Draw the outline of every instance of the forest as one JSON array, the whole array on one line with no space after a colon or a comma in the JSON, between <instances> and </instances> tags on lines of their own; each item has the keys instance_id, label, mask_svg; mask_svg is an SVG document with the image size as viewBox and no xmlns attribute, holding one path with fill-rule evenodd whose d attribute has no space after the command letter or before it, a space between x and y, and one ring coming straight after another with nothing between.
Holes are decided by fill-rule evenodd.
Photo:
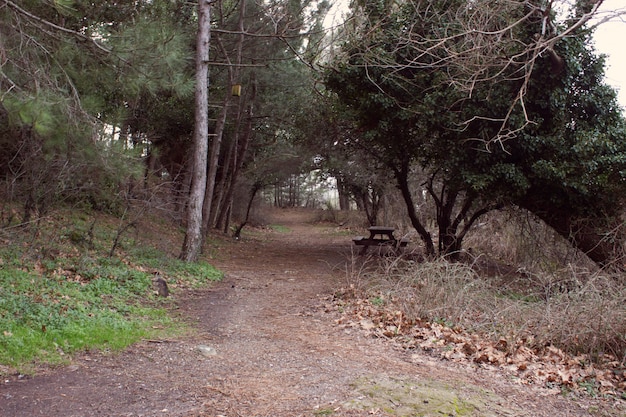
<instances>
[{"instance_id":1,"label":"forest","mask_svg":"<svg viewBox=\"0 0 626 417\"><path fill-rule=\"evenodd\" d=\"M3 3L2 131L3 221L27 223L59 204L81 204L120 215L133 200L152 200L188 229L181 259L196 260L208 229L224 230L244 225L255 198L268 198L278 205L322 204L315 181L322 185L333 177L339 197L339 209L356 208L365 212L370 225L379 222L385 201L399 201L407 207L403 215L421 239L427 256L458 256L472 227L488 213L513 207L531 213L601 267L620 267L624 145L624 119L613 89L603 80L604 60L593 48L591 20L598 5L581 2L565 15L544 5L513 1L495 6L480 2L444 1L422 6L413 3L355 2L345 24L329 28L323 25L331 5L325 2L207 3L203 8L184 2L77 2L67 1ZM8 207L21 207L19 215L8 214ZM419 195L429 208L420 208Z\"/></svg>"},{"instance_id":2,"label":"forest","mask_svg":"<svg viewBox=\"0 0 626 417\"><path fill-rule=\"evenodd\" d=\"M123 267L114 260L128 237L148 215L185 232L181 247L172 248L171 271L191 278L197 271L208 280L218 275L202 258L207 239L216 234L239 238L246 228L262 225L263 206L322 208L330 219L347 219L355 229L391 223L418 247L420 264L504 265L528 280L528 289L540 280L544 293L570 294L602 276L597 293L613 316L574 342L562 341L572 352L609 353L623 366L626 353L623 300L625 288L626 119L615 90L604 80L605 57L594 48L593 28L625 12L599 12L602 1L488 0L352 0L343 11L327 0L114 0L0 0L0 237L8 248L17 241L28 247L55 212L100 213L115 221L105 250L106 266ZM96 220L84 220L65 237L82 248L93 246ZM15 247L3 250L2 265L13 265L14 254ZM87 268L96 275L96 261ZM401 268L415 268L413 260Z\"/></svg>"}]
</instances>

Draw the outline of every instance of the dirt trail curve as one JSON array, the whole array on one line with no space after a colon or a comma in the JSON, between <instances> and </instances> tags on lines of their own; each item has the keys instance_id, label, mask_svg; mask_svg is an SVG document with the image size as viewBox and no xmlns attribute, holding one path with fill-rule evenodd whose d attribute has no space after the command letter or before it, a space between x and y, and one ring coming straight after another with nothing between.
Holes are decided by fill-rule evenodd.
<instances>
[{"instance_id":1,"label":"dirt trail curve","mask_svg":"<svg viewBox=\"0 0 626 417\"><path fill-rule=\"evenodd\" d=\"M350 255L350 238L333 233L332 228L305 224L302 212L286 211L275 221L288 227L289 231L262 233L216 250L214 263L227 273L225 280L208 290L197 291L179 300L180 312L197 329L192 336L174 340L142 342L119 354L84 354L67 367L47 371L31 379L8 379L0 385L0 417L35 416L174 416L189 417L212 416L405 416L586 416L588 407L556 397L543 396L539 390L517 385L493 372L455 366L422 355L404 352L355 328L343 328L335 324L336 312L325 308L325 300L345 277L345 264Z\"/></svg>"}]
</instances>

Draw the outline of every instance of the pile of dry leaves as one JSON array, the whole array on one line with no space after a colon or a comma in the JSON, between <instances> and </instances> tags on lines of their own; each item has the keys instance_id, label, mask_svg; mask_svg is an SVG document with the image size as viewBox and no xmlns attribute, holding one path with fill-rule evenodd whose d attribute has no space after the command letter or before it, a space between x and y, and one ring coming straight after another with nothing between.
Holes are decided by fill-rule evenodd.
<instances>
[{"instance_id":1,"label":"pile of dry leaves","mask_svg":"<svg viewBox=\"0 0 626 417\"><path fill-rule=\"evenodd\" d=\"M420 349L431 354L450 361L476 364L477 366L498 368L508 371L524 384L532 384L545 387L552 393L559 394L565 391L573 391L595 395L605 395L626 401L626 371L623 363L611 355L605 355L594 362L587 355L571 356L555 346L548 346L542 349L530 348L531 340L518 340L513 343L504 339L496 340L441 323L410 319L401 310L394 310L388 302L384 305L374 305L370 300L356 299L347 301L339 298L333 298L331 302L333 307L340 312L340 318L336 320L336 324L345 328L358 328L371 333L374 336L393 340L405 349Z\"/></svg>"}]
</instances>

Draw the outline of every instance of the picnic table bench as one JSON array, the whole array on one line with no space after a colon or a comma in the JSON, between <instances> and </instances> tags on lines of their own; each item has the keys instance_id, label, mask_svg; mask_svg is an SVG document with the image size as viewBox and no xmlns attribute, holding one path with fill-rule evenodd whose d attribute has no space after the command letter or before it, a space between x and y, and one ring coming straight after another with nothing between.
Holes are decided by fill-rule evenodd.
<instances>
[{"instance_id":1,"label":"picnic table bench","mask_svg":"<svg viewBox=\"0 0 626 417\"><path fill-rule=\"evenodd\" d=\"M393 227L383 226L373 226L369 228L370 235L369 237L359 236L352 238L355 245L363 247L360 253L361 255L365 254L369 246L387 246L394 250L397 250L406 247L409 242L409 239L396 239L393 234L395 230Z\"/></svg>"}]
</instances>

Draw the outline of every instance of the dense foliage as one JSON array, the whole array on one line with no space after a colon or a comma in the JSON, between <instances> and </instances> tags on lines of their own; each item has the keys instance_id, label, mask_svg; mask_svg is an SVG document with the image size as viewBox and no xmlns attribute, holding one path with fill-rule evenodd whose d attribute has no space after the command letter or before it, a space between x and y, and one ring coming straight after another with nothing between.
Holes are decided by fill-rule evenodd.
<instances>
[{"instance_id":1,"label":"dense foliage","mask_svg":"<svg viewBox=\"0 0 626 417\"><path fill-rule=\"evenodd\" d=\"M5 200L24 206L20 216L11 220L25 222L63 200L121 214L129 199L159 194L159 205L171 211L173 216L182 220L188 192L194 123L194 62L197 13L195 4L182 1L135 1L95 2L79 0L59 0L40 2L26 0L4 2L0 7L0 54L2 58L0 77L0 170L4 180L2 191ZM308 54L304 41L306 30L316 31L327 5L324 1L313 7L306 1L267 3L222 1L213 3L209 95L210 140L221 139L212 173L217 187L212 200L206 204L214 210L205 220L207 227L218 226L227 231L232 213L239 215L245 204L233 205L234 196L255 184L277 184L301 172L306 165L296 151L278 159L275 154L290 146L295 128L292 117L309 90L309 76L303 61L295 59L295 53ZM231 95L231 85L241 85L240 96Z\"/></svg>"},{"instance_id":2,"label":"dense foliage","mask_svg":"<svg viewBox=\"0 0 626 417\"><path fill-rule=\"evenodd\" d=\"M61 200L79 201L100 209L119 211L118 193L123 193L121 185L141 174L140 156L146 143L146 129L140 134L130 126L140 123L150 124L145 118L146 113L137 109L149 107L145 100L155 100L156 95L183 97L189 93L192 82L185 63L193 54L185 34L185 20L177 16L189 15L190 8L181 2L105 2L61 1L51 2L4 2L0 19L2 62L0 117L0 141L2 145L0 170L7 181L3 190L6 201L25 202L23 220L27 221L33 213L44 213L49 206ZM153 119L160 116L153 112Z\"/></svg>"},{"instance_id":3,"label":"dense foliage","mask_svg":"<svg viewBox=\"0 0 626 417\"><path fill-rule=\"evenodd\" d=\"M424 176L424 187L437 206L439 254L457 253L468 230L480 216L491 210L511 204L526 208L535 213L598 263L607 263L615 248L597 236L614 228L621 212L620 192L623 188L626 156L625 125L614 91L602 82L604 60L593 51L589 31L578 31L577 35L561 39L540 55L531 45L541 34L542 22L520 4L499 20L494 17L491 30L508 34L511 40L495 48L496 55L485 55L482 67L474 56L468 56L468 42L478 48L483 45L464 29L458 18L466 7L463 2L445 1L427 4L407 2L396 8L388 8L386 13L368 3L356 12L364 22L344 45L332 69L327 72L326 84L344 106L344 112L354 120L358 134L352 138L352 148L368 152L393 172L404 197L411 220L431 254L435 252L434 242L417 210L408 180L417 173ZM478 73L469 91L464 76Z\"/></svg>"}]
</instances>

